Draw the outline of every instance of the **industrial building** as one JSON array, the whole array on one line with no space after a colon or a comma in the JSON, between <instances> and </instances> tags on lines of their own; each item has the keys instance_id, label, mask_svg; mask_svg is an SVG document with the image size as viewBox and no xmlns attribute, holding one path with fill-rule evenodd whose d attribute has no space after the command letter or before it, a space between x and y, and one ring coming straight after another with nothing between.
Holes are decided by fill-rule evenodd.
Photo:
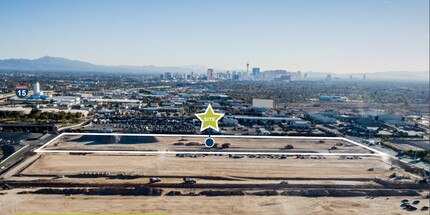
<instances>
[{"instance_id":1,"label":"industrial building","mask_svg":"<svg viewBox=\"0 0 430 215\"><path fill-rule=\"evenodd\" d=\"M344 102L348 100L348 98L339 96L330 96L324 95L319 97L319 101L324 102Z\"/></svg>"},{"instance_id":2,"label":"industrial building","mask_svg":"<svg viewBox=\"0 0 430 215\"><path fill-rule=\"evenodd\" d=\"M33 100L45 100L50 97L46 95L44 95L44 93L40 90L40 86L39 82L37 82L33 84L33 95L28 97L28 99Z\"/></svg>"},{"instance_id":3,"label":"industrial building","mask_svg":"<svg viewBox=\"0 0 430 215\"><path fill-rule=\"evenodd\" d=\"M313 114L308 114L308 117L312 120L314 120L322 124L334 124L338 121L336 119L328 116L322 115L324 114L315 113Z\"/></svg>"},{"instance_id":4,"label":"industrial building","mask_svg":"<svg viewBox=\"0 0 430 215\"><path fill-rule=\"evenodd\" d=\"M226 117L232 118L238 120L239 123L243 122L248 123L266 124L269 123L277 124L286 123L293 124L297 121L303 121L303 120L299 118L279 117L270 117L256 116L236 115L231 115L227 116L223 116Z\"/></svg>"},{"instance_id":5,"label":"industrial building","mask_svg":"<svg viewBox=\"0 0 430 215\"><path fill-rule=\"evenodd\" d=\"M274 108L274 101L271 99L253 99L252 104L253 107L262 108L272 108L270 109Z\"/></svg>"}]
</instances>

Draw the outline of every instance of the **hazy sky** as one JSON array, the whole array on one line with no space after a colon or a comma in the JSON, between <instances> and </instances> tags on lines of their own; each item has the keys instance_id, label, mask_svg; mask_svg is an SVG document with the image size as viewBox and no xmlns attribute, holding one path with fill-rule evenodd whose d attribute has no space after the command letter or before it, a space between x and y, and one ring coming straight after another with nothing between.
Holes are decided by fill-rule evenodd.
<instances>
[{"instance_id":1,"label":"hazy sky","mask_svg":"<svg viewBox=\"0 0 430 215\"><path fill-rule=\"evenodd\" d=\"M77 0L43 1L0 0L0 58L38 58L46 55L86 61L97 64L112 65L146 65L169 66L199 65L225 69L245 69L247 60L251 67L259 67L263 70L270 69L279 69L346 73L353 72L398 71L418 71L429 70L429 0L238 0L151 0L129 1L95 0L83 1Z\"/></svg>"}]
</instances>

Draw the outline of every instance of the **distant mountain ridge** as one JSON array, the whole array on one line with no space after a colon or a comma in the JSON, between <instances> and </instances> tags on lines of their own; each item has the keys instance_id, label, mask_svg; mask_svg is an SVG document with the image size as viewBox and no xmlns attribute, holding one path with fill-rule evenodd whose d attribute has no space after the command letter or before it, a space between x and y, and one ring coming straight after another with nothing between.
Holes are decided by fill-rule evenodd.
<instances>
[{"instance_id":1,"label":"distant mountain ridge","mask_svg":"<svg viewBox=\"0 0 430 215\"><path fill-rule=\"evenodd\" d=\"M10 59L0 60L0 70L10 70L33 71L83 71L106 72L135 72L158 73L162 73L167 72L176 73L176 72L180 73L189 72L193 71L199 73L206 72L207 68L200 66L192 66L191 68L185 67L168 67L146 66L114 66L96 65L91 63L63 58L57 57L44 56L40 58L32 60L26 59Z\"/></svg>"},{"instance_id":2,"label":"distant mountain ridge","mask_svg":"<svg viewBox=\"0 0 430 215\"><path fill-rule=\"evenodd\" d=\"M44 56L40 58L32 60L28 59L8 59L0 60L0 70L37 71L60 71L68 72L66 71L99 72L126 72L155 74L159 74L167 72L176 73L188 73L192 71L195 73L206 73L208 67L196 65L181 67L172 67L144 66L132 66L124 65L116 66L96 65L91 63L63 58L57 57ZM305 72L309 80L317 80L324 79L329 73L334 78L339 78L343 80L348 79L351 75L353 79L362 79L364 74L366 75L366 79L371 80L414 80L429 81L429 71L393 71L391 72L357 73L351 73L341 74L326 72ZM225 72L225 70L215 69L216 72ZM235 70L242 72L245 70Z\"/></svg>"}]
</instances>

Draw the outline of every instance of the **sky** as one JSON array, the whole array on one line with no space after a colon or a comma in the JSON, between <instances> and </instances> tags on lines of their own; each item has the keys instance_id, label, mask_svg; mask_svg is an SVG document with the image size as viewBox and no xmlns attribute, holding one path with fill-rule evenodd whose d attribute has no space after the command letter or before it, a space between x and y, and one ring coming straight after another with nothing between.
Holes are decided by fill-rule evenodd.
<instances>
[{"instance_id":1,"label":"sky","mask_svg":"<svg viewBox=\"0 0 430 215\"><path fill-rule=\"evenodd\" d=\"M429 71L429 0L210 0L64 0L59 1L51 0L0 0L0 59L17 58L35 59L44 56L62 57L104 65L130 65L181 66L200 65L212 68L227 69L246 69L246 63L263 70L278 69L343 73L359 73L393 71Z\"/></svg>"}]
</instances>

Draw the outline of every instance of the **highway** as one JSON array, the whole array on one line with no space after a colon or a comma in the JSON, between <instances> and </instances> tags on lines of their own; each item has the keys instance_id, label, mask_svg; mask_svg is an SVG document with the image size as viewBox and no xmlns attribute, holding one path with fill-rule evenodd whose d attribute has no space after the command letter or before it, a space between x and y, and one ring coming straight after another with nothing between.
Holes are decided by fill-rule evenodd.
<instances>
[{"instance_id":1,"label":"highway","mask_svg":"<svg viewBox=\"0 0 430 215\"><path fill-rule=\"evenodd\" d=\"M88 118L90 119L87 119L81 123L75 125L71 125L63 127L58 128L58 132L70 129L76 129L78 128L86 125L92 121L92 118Z\"/></svg>"},{"instance_id":2,"label":"highway","mask_svg":"<svg viewBox=\"0 0 430 215\"><path fill-rule=\"evenodd\" d=\"M34 151L41 145L52 140L53 139L59 135L49 135L48 137L40 140L30 142L26 144L11 155L2 161L0 163L0 175L1 175L12 167L16 164L23 160L30 152ZM92 120L90 119L87 120L77 125L74 125L61 128L58 130L63 130L67 129L76 128L88 123ZM8 96L10 95L6 95L4 96Z\"/></svg>"},{"instance_id":3,"label":"highway","mask_svg":"<svg viewBox=\"0 0 430 215\"><path fill-rule=\"evenodd\" d=\"M15 93L12 93L8 94L4 94L0 95L0 100L3 100L9 97L15 96Z\"/></svg>"},{"instance_id":4,"label":"highway","mask_svg":"<svg viewBox=\"0 0 430 215\"><path fill-rule=\"evenodd\" d=\"M24 159L27 154L36 148L36 146L25 145L14 153L1 162L0 163L0 175L1 175L16 164Z\"/></svg>"},{"instance_id":5,"label":"highway","mask_svg":"<svg viewBox=\"0 0 430 215\"><path fill-rule=\"evenodd\" d=\"M27 144L2 161L0 163L0 176L12 167L24 159L29 153L33 151L41 144L54 138L57 135L50 135L50 136L41 140L38 140Z\"/></svg>"}]
</instances>

